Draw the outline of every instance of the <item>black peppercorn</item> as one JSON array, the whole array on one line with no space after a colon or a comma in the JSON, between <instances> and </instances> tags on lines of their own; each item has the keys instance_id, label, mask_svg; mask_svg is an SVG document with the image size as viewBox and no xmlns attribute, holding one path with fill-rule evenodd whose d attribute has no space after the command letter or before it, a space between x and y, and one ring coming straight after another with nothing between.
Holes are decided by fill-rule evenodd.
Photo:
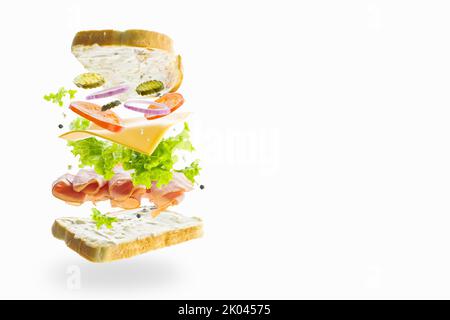
<instances>
[{"instance_id":1,"label":"black peppercorn","mask_svg":"<svg viewBox=\"0 0 450 320\"><path fill-rule=\"evenodd\" d=\"M64 127L62 126L64 125L60 124L57 126L61 129Z\"/></svg>"},{"instance_id":2,"label":"black peppercorn","mask_svg":"<svg viewBox=\"0 0 450 320\"><path fill-rule=\"evenodd\" d=\"M141 218L141 215L139 214L135 215L138 217L136 218Z\"/></svg>"},{"instance_id":3,"label":"black peppercorn","mask_svg":"<svg viewBox=\"0 0 450 320\"><path fill-rule=\"evenodd\" d=\"M204 185L200 185L200 189L203 190L205 188Z\"/></svg>"}]
</instances>

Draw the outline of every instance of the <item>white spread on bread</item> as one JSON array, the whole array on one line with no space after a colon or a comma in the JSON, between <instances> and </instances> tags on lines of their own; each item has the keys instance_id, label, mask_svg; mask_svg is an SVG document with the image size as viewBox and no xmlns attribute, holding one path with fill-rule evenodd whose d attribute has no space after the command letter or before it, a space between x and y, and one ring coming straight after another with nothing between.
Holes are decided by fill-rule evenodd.
<instances>
[{"instance_id":1,"label":"white spread on bread","mask_svg":"<svg viewBox=\"0 0 450 320\"><path fill-rule=\"evenodd\" d=\"M56 222L63 226L67 230L75 234L75 238L80 239L85 242L90 246L99 247L114 245L131 242L141 239L162 234L166 232L188 228L202 225L202 219L195 217L187 217L172 211L164 211L155 218L152 217L147 208L120 211L111 215L117 218L117 222L112 223L113 228L109 229L103 226L98 230L94 221L89 217L85 218L71 217L57 219Z\"/></svg>"},{"instance_id":2,"label":"white spread on bread","mask_svg":"<svg viewBox=\"0 0 450 320\"><path fill-rule=\"evenodd\" d=\"M164 83L165 89L161 93L167 92L177 83L179 75L178 66L178 58L176 54L158 49L150 49L138 47L120 46L103 46L95 45L89 46L77 45L72 47L72 51L75 56L88 71L101 74L106 80L105 87L112 87L121 84L128 84L132 88L129 92L119 96L119 100L141 97L135 91L136 87L143 82L151 80L158 80Z\"/></svg>"}]
</instances>

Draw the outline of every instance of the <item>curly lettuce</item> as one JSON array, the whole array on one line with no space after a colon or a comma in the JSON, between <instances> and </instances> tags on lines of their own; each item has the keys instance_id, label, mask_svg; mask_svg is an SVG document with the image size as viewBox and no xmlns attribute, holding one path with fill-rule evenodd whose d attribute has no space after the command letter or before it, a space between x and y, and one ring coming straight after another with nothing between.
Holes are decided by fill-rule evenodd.
<instances>
[{"instance_id":1,"label":"curly lettuce","mask_svg":"<svg viewBox=\"0 0 450 320\"><path fill-rule=\"evenodd\" d=\"M104 225L109 229L113 228L112 224L113 222L117 222L117 218L115 217L110 217L106 215L101 213L98 209L94 208L90 209L92 210L91 219L95 222L97 230L98 229L99 229Z\"/></svg>"},{"instance_id":2,"label":"curly lettuce","mask_svg":"<svg viewBox=\"0 0 450 320\"><path fill-rule=\"evenodd\" d=\"M71 130L84 130L88 128L90 124L90 121L86 119L79 117L78 117L70 123L70 126L69 126Z\"/></svg>"},{"instance_id":3,"label":"curly lettuce","mask_svg":"<svg viewBox=\"0 0 450 320\"><path fill-rule=\"evenodd\" d=\"M171 180L175 171L184 173L191 182L195 183L195 178L200 172L199 162L197 159L184 169L179 170L175 170L174 167L178 160L176 152L180 150L191 152L195 150L190 140L190 130L186 122L183 131L175 136L163 139L151 155L147 155L133 150L121 145L91 137L86 139L75 141L69 141L68 144L72 149L71 151L74 156L78 156L80 167L93 167L96 172L108 180L112 178L114 174L114 169L117 165L121 165L126 170L132 170L132 180L134 185L144 185L149 189L154 181L158 187L168 184ZM71 130L81 130L89 127L89 121L87 122L76 119L71 124Z\"/></svg>"},{"instance_id":4,"label":"curly lettuce","mask_svg":"<svg viewBox=\"0 0 450 320\"><path fill-rule=\"evenodd\" d=\"M54 103L62 107L64 103L63 99L68 95L70 99L74 99L75 95L77 92L76 90L72 90L72 89L67 90L63 87L62 87L55 93L50 93L44 96L43 98L47 101Z\"/></svg>"},{"instance_id":5,"label":"curly lettuce","mask_svg":"<svg viewBox=\"0 0 450 320\"><path fill-rule=\"evenodd\" d=\"M199 175L201 169L199 165L199 160L194 160L189 166L184 168L184 169L179 170L175 170L176 172L180 172L184 174L188 180L189 180L193 183L195 183L195 178L198 174Z\"/></svg>"}]
</instances>

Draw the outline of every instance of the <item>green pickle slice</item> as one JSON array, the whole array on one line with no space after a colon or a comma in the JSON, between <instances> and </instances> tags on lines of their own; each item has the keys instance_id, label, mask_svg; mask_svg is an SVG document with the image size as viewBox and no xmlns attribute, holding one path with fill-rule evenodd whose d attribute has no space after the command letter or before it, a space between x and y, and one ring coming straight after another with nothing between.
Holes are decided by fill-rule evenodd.
<instances>
[{"instance_id":1,"label":"green pickle slice","mask_svg":"<svg viewBox=\"0 0 450 320\"><path fill-rule=\"evenodd\" d=\"M157 80L151 80L142 83L136 87L136 91L139 95L144 96L154 94L159 92L164 89L164 85L161 81Z\"/></svg>"},{"instance_id":2,"label":"green pickle slice","mask_svg":"<svg viewBox=\"0 0 450 320\"><path fill-rule=\"evenodd\" d=\"M122 101L116 100L111 102L107 104L106 104L101 107L101 111L106 111L120 105Z\"/></svg>"},{"instance_id":3,"label":"green pickle slice","mask_svg":"<svg viewBox=\"0 0 450 320\"><path fill-rule=\"evenodd\" d=\"M90 89L95 88L101 86L105 83L105 79L100 74L94 73L83 73L75 78L73 82L78 87L85 89Z\"/></svg>"}]
</instances>

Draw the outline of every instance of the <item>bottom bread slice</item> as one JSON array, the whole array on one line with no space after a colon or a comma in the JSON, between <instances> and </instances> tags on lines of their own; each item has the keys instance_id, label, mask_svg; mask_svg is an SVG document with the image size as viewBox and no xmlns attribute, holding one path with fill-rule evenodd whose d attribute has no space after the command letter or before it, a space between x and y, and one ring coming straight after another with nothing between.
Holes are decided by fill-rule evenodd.
<instances>
[{"instance_id":1,"label":"bottom bread slice","mask_svg":"<svg viewBox=\"0 0 450 320\"><path fill-rule=\"evenodd\" d=\"M194 239L202 236L202 219L195 217L187 217L172 211L164 211L154 219L146 208L120 211L110 215L117 218L117 222L113 222L111 230L103 226L98 230L92 218L85 218L69 217L56 219L52 227L54 237L65 241L66 245L83 257L92 262L107 262L127 258L157 249Z\"/></svg>"}]
</instances>

